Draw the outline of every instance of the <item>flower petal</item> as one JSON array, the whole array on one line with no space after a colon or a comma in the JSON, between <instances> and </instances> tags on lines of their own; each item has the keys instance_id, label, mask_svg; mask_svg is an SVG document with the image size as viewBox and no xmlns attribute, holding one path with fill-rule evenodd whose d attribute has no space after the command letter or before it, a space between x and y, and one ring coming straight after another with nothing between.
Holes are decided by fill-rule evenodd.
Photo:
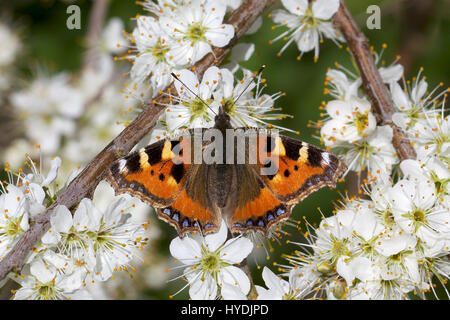
<instances>
[{"instance_id":1,"label":"flower petal","mask_svg":"<svg viewBox=\"0 0 450 320\"><path fill-rule=\"evenodd\" d=\"M314 16L315 17L319 19L326 20L330 19L337 11L339 7L340 3L339 0L316 0L312 2L312 9Z\"/></svg>"},{"instance_id":2,"label":"flower petal","mask_svg":"<svg viewBox=\"0 0 450 320\"><path fill-rule=\"evenodd\" d=\"M227 241L220 252L222 260L231 264L239 263L243 260L250 254L253 249L253 242L245 237L238 238L234 238Z\"/></svg>"},{"instance_id":3,"label":"flower petal","mask_svg":"<svg viewBox=\"0 0 450 320\"><path fill-rule=\"evenodd\" d=\"M37 278L40 282L44 284L48 283L53 280L56 275L56 270L53 268L47 267L42 260L43 259L37 258L31 263L30 270L31 274Z\"/></svg>"},{"instance_id":4,"label":"flower petal","mask_svg":"<svg viewBox=\"0 0 450 320\"><path fill-rule=\"evenodd\" d=\"M199 244L188 236L183 238L177 237L171 241L169 249L172 256L180 261L185 264L191 264L196 261L198 261L201 257L201 248Z\"/></svg>"},{"instance_id":5,"label":"flower petal","mask_svg":"<svg viewBox=\"0 0 450 320\"><path fill-rule=\"evenodd\" d=\"M224 244L227 238L228 233L228 229L226 224L224 220L222 220L220 228L218 232L216 233L211 234L207 235L204 239L206 247L210 252L214 252L215 251L221 246Z\"/></svg>"},{"instance_id":6,"label":"flower petal","mask_svg":"<svg viewBox=\"0 0 450 320\"><path fill-rule=\"evenodd\" d=\"M46 178L45 179L42 183L42 187L47 186L56 179L56 177L58 173L58 171L61 165L61 160L59 157L55 157L52 161L51 159L51 167Z\"/></svg>"},{"instance_id":7,"label":"flower petal","mask_svg":"<svg viewBox=\"0 0 450 320\"><path fill-rule=\"evenodd\" d=\"M249 294L251 284L249 279L245 272L239 268L234 266L229 266L220 270L219 275L219 285L222 285L224 283L234 286L237 286L245 294Z\"/></svg>"},{"instance_id":8,"label":"flower petal","mask_svg":"<svg viewBox=\"0 0 450 320\"><path fill-rule=\"evenodd\" d=\"M203 277L197 276L194 282L189 281L190 285L189 292L191 299L196 300L214 300L217 295L217 284L215 280L208 274Z\"/></svg>"}]
</instances>

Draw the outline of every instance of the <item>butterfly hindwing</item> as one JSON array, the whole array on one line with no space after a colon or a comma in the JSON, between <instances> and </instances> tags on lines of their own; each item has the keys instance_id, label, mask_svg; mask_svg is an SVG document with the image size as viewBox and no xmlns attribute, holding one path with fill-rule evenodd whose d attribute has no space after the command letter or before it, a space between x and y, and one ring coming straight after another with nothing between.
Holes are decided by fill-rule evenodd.
<instances>
[{"instance_id":1,"label":"butterfly hindwing","mask_svg":"<svg viewBox=\"0 0 450 320\"><path fill-rule=\"evenodd\" d=\"M288 218L292 208L292 206L280 202L264 184L262 180L257 174L258 168L256 165L235 165L237 181L236 203L227 214L228 218L228 224L232 233L245 233L249 231L257 231L265 233L275 224Z\"/></svg>"},{"instance_id":2,"label":"butterfly hindwing","mask_svg":"<svg viewBox=\"0 0 450 320\"><path fill-rule=\"evenodd\" d=\"M172 225L178 232L181 237L190 232L196 232L200 231L205 234L217 232L220 227L221 221L221 217L218 207L208 198L208 192L206 189L208 184L207 177L209 167L204 164L193 165L190 172L184 188L178 197L169 207L157 209L158 217Z\"/></svg>"}]
</instances>

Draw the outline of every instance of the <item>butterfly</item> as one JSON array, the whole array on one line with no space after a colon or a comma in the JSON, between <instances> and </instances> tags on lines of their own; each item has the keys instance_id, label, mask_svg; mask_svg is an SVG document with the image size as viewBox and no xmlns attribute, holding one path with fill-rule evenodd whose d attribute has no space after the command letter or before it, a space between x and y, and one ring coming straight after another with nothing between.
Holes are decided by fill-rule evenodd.
<instances>
[{"instance_id":1,"label":"butterfly","mask_svg":"<svg viewBox=\"0 0 450 320\"><path fill-rule=\"evenodd\" d=\"M182 136L161 140L115 161L109 169L106 178L118 194L127 193L137 197L155 208L159 218L173 226L181 238L190 232L213 233L218 232L223 218L232 234L256 231L266 235L273 226L289 218L293 207L312 193L326 186L335 187L338 179L347 168L335 155L304 142L282 135L274 134L269 130L257 130L256 143L244 144L245 159L243 164L236 161L239 150L234 146L234 163L227 163L216 161L193 161L195 130L190 129ZM230 118L220 107L212 130L225 134L239 130L245 133L252 128L232 129ZM202 153L210 147L219 147L225 144L225 139L211 139L200 144ZM256 149L257 159L251 164L249 160L250 149ZM275 171L262 175L262 170L270 167L275 167ZM207 134L209 129L203 128L201 134ZM224 147L220 150L228 150Z\"/></svg>"}]
</instances>

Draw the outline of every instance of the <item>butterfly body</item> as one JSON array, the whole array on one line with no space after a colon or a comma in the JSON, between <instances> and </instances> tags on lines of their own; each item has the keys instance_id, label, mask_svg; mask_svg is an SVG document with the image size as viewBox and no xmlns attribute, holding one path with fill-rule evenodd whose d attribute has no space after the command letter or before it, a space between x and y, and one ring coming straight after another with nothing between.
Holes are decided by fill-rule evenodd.
<instances>
[{"instance_id":1,"label":"butterfly body","mask_svg":"<svg viewBox=\"0 0 450 320\"><path fill-rule=\"evenodd\" d=\"M337 158L328 152L294 139L267 131L253 128L240 128L244 134L257 132L256 141L246 136L243 140L245 144L241 150L234 139L230 149L226 139L208 139L195 147L195 134L192 129L179 138L171 138L157 142L116 161L110 168L107 178L117 193L130 193L156 208L158 217L175 227L180 236L193 232L212 233L218 231L223 217L232 233L245 233L251 231L256 231L266 234L272 226L288 218L294 205L301 201L311 193L325 186L334 187L337 180L347 167ZM238 130L232 128L229 117L221 108L212 129L225 136ZM209 149L213 160L194 161L198 150L206 153ZM209 133L210 129L201 129L202 134ZM219 152L223 153L222 157L216 158ZM252 158L252 150L258 155ZM271 168L277 169L271 172Z\"/></svg>"}]
</instances>

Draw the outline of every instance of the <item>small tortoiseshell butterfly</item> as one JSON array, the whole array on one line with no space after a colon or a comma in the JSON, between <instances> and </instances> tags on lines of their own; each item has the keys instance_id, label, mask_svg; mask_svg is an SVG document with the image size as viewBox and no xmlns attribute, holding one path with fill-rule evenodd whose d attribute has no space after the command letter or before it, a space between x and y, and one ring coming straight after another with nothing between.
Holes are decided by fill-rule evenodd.
<instances>
[{"instance_id":1,"label":"small tortoiseshell butterfly","mask_svg":"<svg viewBox=\"0 0 450 320\"><path fill-rule=\"evenodd\" d=\"M313 192L325 186L335 187L338 179L346 169L345 165L333 154L303 142L281 135L272 135L270 130L258 135L256 147L257 151L265 151L266 157L259 156L256 163L231 164L221 163L195 163L190 151L193 144L191 139L182 138L161 140L114 162L107 175L107 179L118 193L130 193L156 208L158 217L174 227L182 238L187 233L200 231L204 234L218 232L223 217L232 233L245 233L249 231L258 231L266 234L273 225L288 218L294 206ZM232 128L229 116L220 108L213 128L224 133ZM277 164L276 173L268 175L261 175L261 168L268 167L275 158ZM252 145L246 144L245 151L247 155ZM202 149L213 142L203 142ZM194 129L187 132L193 137ZM241 128L245 131L250 128Z\"/></svg>"}]
</instances>

